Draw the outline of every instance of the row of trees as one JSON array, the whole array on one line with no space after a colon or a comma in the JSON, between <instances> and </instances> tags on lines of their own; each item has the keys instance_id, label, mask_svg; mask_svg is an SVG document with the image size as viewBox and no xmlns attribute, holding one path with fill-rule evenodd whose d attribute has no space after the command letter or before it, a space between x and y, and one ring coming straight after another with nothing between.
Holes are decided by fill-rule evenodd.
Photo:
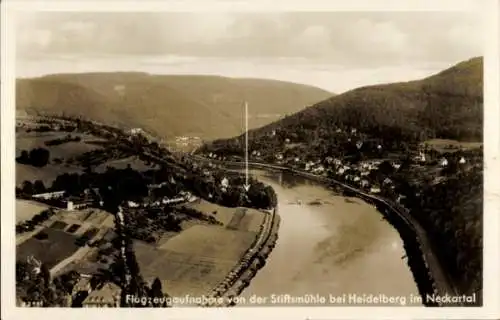
<instances>
[{"instance_id":1,"label":"row of trees","mask_svg":"<svg viewBox=\"0 0 500 320\"><path fill-rule=\"evenodd\" d=\"M33 231L36 227L37 226L48 220L49 218L55 214L55 211L51 208L48 209L43 211L39 213L34 215L31 219L24 221L16 225L16 234L20 234L25 232L29 232Z\"/></svg>"},{"instance_id":2,"label":"row of trees","mask_svg":"<svg viewBox=\"0 0 500 320\"><path fill-rule=\"evenodd\" d=\"M16 161L21 164L25 164L30 165L37 167L44 167L49 163L50 159L50 151L44 148L35 148L30 151L22 150L20 156L16 158Z\"/></svg>"},{"instance_id":3,"label":"row of trees","mask_svg":"<svg viewBox=\"0 0 500 320\"><path fill-rule=\"evenodd\" d=\"M68 134L63 138L49 140L44 142L45 145L48 146L54 146L59 145L70 142L79 142L81 141L81 137L79 136L74 137Z\"/></svg>"}]
</instances>

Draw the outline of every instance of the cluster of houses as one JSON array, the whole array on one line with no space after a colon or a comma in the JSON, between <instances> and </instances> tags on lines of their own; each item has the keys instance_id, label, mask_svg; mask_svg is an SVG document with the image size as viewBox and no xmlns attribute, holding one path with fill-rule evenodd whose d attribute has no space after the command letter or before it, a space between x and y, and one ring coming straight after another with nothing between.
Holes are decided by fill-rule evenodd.
<instances>
[{"instance_id":1,"label":"cluster of houses","mask_svg":"<svg viewBox=\"0 0 500 320\"><path fill-rule=\"evenodd\" d=\"M160 199L155 199L154 201L148 202L141 204L131 201L127 201L127 208L134 208L145 207L147 208L162 207L166 205L171 205L183 203L189 203L194 202L199 199L190 192L186 191L180 191L176 197L168 198L170 197L163 197ZM150 186L150 188L157 188L162 186L164 184L159 184L154 186Z\"/></svg>"},{"instance_id":2,"label":"cluster of houses","mask_svg":"<svg viewBox=\"0 0 500 320\"><path fill-rule=\"evenodd\" d=\"M78 299L78 297L83 296L82 307L89 308L118 307L120 306L121 293L122 289L117 285L111 282L107 282L103 284L97 289L92 289L91 283L92 275L81 274L79 280L72 289L72 300Z\"/></svg>"},{"instance_id":3,"label":"cluster of houses","mask_svg":"<svg viewBox=\"0 0 500 320\"><path fill-rule=\"evenodd\" d=\"M372 193L380 193L382 189L388 188L395 189L393 182L390 178L386 178L381 182L375 182L369 179L371 171L377 171L383 160L376 160L363 161L356 164L346 163L342 160L331 156L321 159L311 160L305 161L299 156L285 158L281 152L274 153L274 163L280 165L287 165L316 175L329 176L333 176L340 180L368 191ZM462 156L454 160L447 159L444 155L437 159L433 159L423 151L418 151L413 158L414 163L421 166L441 168L445 168L449 166L451 161L456 161L461 165L465 165L467 161L466 157ZM401 166L401 162L393 159L390 163L395 171L399 170ZM260 151L253 151L252 156L260 155ZM362 144L361 140L357 145L359 149ZM378 145L379 149L383 147Z\"/></svg>"}]
</instances>

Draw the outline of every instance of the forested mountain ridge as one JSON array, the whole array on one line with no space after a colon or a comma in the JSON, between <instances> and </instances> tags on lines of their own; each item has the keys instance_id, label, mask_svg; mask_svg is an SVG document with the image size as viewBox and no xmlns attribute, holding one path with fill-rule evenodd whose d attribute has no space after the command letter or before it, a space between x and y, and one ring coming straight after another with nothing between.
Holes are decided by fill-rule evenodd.
<instances>
[{"instance_id":1,"label":"forested mountain ridge","mask_svg":"<svg viewBox=\"0 0 500 320\"><path fill-rule=\"evenodd\" d=\"M483 104L483 57L477 57L460 63L439 73L421 80L363 87L329 98L284 119L250 132L251 136L259 137L277 129L293 132L305 143L319 134L326 137L333 134L339 128L344 130L354 128L359 132L375 138L385 135L392 139L399 139L411 141L438 138L478 141L482 140Z\"/></svg>"},{"instance_id":2,"label":"forested mountain ridge","mask_svg":"<svg viewBox=\"0 0 500 320\"><path fill-rule=\"evenodd\" d=\"M111 123L128 127L140 127L165 138L183 135L198 136L204 139L227 138L241 133L243 129L243 101L247 100L251 104L249 127L254 128L265 125L288 114L291 114L333 95L332 93L310 86L280 81L257 79L242 79L213 76L189 75L154 75L138 72L113 72L103 73L58 74L28 79L18 79L16 86L16 105L18 109L34 114L40 113L75 116L82 116L105 123Z\"/></svg>"}]
</instances>

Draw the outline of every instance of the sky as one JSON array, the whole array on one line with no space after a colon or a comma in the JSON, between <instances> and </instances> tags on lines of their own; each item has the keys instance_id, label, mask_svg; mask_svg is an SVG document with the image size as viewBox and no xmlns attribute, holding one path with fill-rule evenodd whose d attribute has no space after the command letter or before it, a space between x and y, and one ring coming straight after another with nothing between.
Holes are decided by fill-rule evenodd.
<instances>
[{"instance_id":1,"label":"sky","mask_svg":"<svg viewBox=\"0 0 500 320\"><path fill-rule=\"evenodd\" d=\"M156 74L209 74L235 77L276 79L313 85L338 94L364 85L419 79L473 57L483 55L483 26L481 16L472 12L241 12L165 12L159 13L137 12L27 12L16 17L16 73L18 77L30 77L56 73L104 71L141 71Z\"/></svg>"}]
</instances>

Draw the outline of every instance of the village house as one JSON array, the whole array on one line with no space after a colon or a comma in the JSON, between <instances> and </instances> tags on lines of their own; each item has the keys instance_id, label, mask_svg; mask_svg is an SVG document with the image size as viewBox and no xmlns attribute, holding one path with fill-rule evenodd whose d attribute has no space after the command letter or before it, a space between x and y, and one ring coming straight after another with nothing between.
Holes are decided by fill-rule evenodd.
<instances>
[{"instance_id":1,"label":"village house","mask_svg":"<svg viewBox=\"0 0 500 320\"><path fill-rule=\"evenodd\" d=\"M130 208L136 208L140 206L138 203L131 201L127 201L127 206Z\"/></svg>"},{"instance_id":2,"label":"village house","mask_svg":"<svg viewBox=\"0 0 500 320\"><path fill-rule=\"evenodd\" d=\"M360 184L362 188L366 188L369 187L369 183L370 184L368 180L362 179L364 180L361 180Z\"/></svg>"},{"instance_id":3,"label":"village house","mask_svg":"<svg viewBox=\"0 0 500 320\"><path fill-rule=\"evenodd\" d=\"M373 193L380 193L381 191L380 187L378 186L373 186L370 188L370 192Z\"/></svg>"},{"instance_id":4,"label":"village house","mask_svg":"<svg viewBox=\"0 0 500 320\"><path fill-rule=\"evenodd\" d=\"M229 181L225 176L221 181L221 186L225 188L229 187Z\"/></svg>"},{"instance_id":5,"label":"village house","mask_svg":"<svg viewBox=\"0 0 500 320\"><path fill-rule=\"evenodd\" d=\"M92 276L88 275L81 275L80 278L73 288L72 291L72 296L75 297L78 293L83 292L90 293L92 289L91 290L91 285L90 281Z\"/></svg>"},{"instance_id":6,"label":"village house","mask_svg":"<svg viewBox=\"0 0 500 320\"><path fill-rule=\"evenodd\" d=\"M415 157L415 161L420 162L426 162L426 156L423 152L419 152L419 154Z\"/></svg>"},{"instance_id":7,"label":"village house","mask_svg":"<svg viewBox=\"0 0 500 320\"><path fill-rule=\"evenodd\" d=\"M81 210L87 208L91 206L95 203L95 200L89 197L70 197L67 199L63 200L63 205L65 202L66 206L66 210L71 211L77 210Z\"/></svg>"},{"instance_id":8,"label":"village house","mask_svg":"<svg viewBox=\"0 0 500 320\"><path fill-rule=\"evenodd\" d=\"M399 194L396 201L398 202L396 203L401 203L405 198L406 200L406 196L404 195Z\"/></svg>"},{"instance_id":9,"label":"village house","mask_svg":"<svg viewBox=\"0 0 500 320\"><path fill-rule=\"evenodd\" d=\"M443 168L444 167L448 165L448 161L444 156L442 159L441 157L440 164Z\"/></svg>"},{"instance_id":10,"label":"village house","mask_svg":"<svg viewBox=\"0 0 500 320\"><path fill-rule=\"evenodd\" d=\"M321 164L320 166L316 167L312 170L312 173L316 174L320 174L324 173L325 169Z\"/></svg>"},{"instance_id":11,"label":"village house","mask_svg":"<svg viewBox=\"0 0 500 320\"><path fill-rule=\"evenodd\" d=\"M114 283L108 282L102 286L102 288L90 292L86 299L83 302L83 307L89 308L96 307L96 308L103 307L119 307L120 305L121 288Z\"/></svg>"},{"instance_id":12,"label":"village house","mask_svg":"<svg viewBox=\"0 0 500 320\"><path fill-rule=\"evenodd\" d=\"M315 163L311 161L308 161L305 165L305 171L310 171L314 165Z\"/></svg>"},{"instance_id":13,"label":"village house","mask_svg":"<svg viewBox=\"0 0 500 320\"><path fill-rule=\"evenodd\" d=\"M140 128L133 128L130 130L130 134L135 135L141 134L142 133L142 129Z\"/></svg>"},{"instance_id":14,"label":"village house","mask_svg":"<svg viewBox=\"0 0 500 320\"><path fill-rule=\"evenodd\" d=\"M392 180L389 178L385 178L383 181L383 185L390 185L392 184Z\"/></svg>"},{"instance_id":15,"label":"village house","mask_svg":"<svg viewBox=\"0 0 500 320\"><path fill-rule=\"evenodd\" d=\"M460 164L465 164L466 162L465 158L462 156L459 161Z\"/></svg>"}]
</instances>

